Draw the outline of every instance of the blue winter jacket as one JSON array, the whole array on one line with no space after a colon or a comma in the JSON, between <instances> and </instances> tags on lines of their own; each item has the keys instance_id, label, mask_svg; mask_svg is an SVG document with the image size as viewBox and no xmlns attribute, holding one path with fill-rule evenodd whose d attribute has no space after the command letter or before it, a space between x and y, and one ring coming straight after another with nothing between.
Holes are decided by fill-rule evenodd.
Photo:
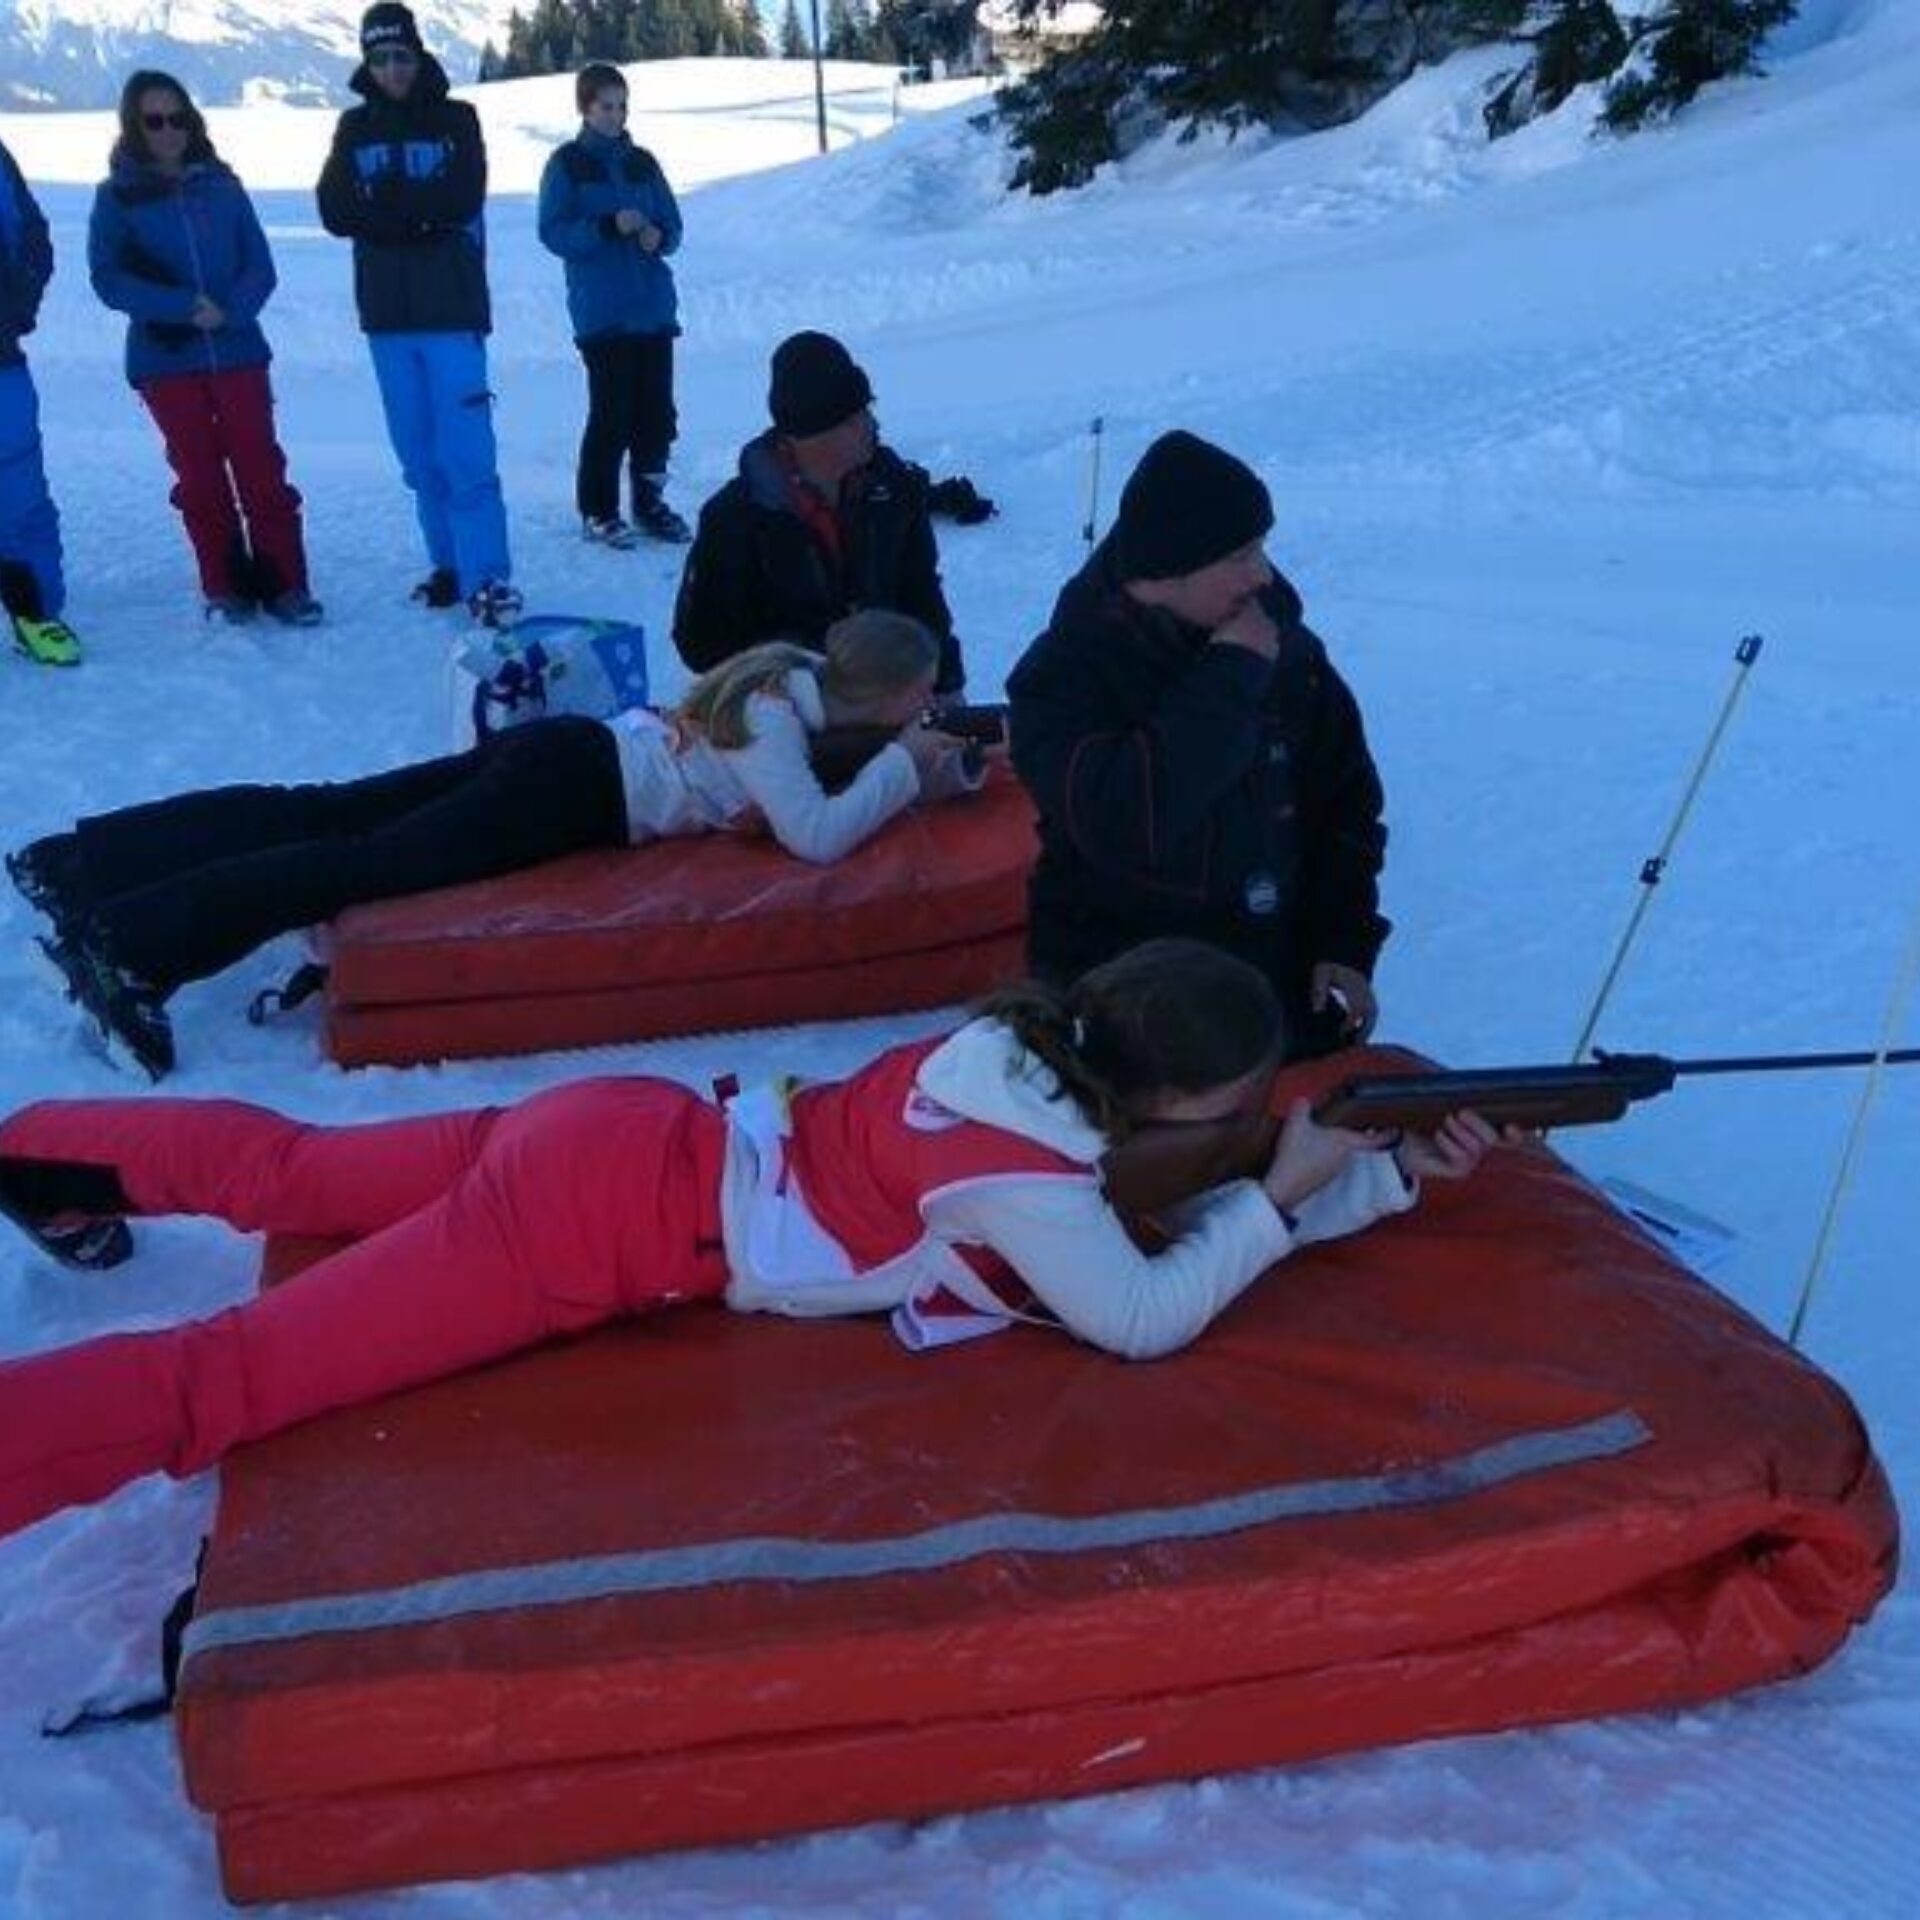
<instances>
[{"instance_id":1,"label":"blue winter jacket","mask_svg":"<svg viewBox=\"0 0 1920 1920\"><path fill-rule=\"evenodd\" d=\"M54 268L47 223L9 151L0 144L0 368L20 365L24 359L19 340L35 328L42 296Z\"/></svg>"},{"instance_id":2,"label":"blue winter jacket","mask_svg":"<svg viewBox=\"0 0 1920 1920\"><path fill-rule=\"evenodd\" d=\"M189 164L181 175L167 176L116 145L108 178L96 191L89 231L89 266L94 291L105 305L128 315L126 377L137 386L155 379L265 365L272 356L257 317L278 283L268 244L244 186L230 168L218 159ZM221 307L225 325L208 331L193 325L190 316L201 294Z\"/></svg>"},{"instance_id":3,"label":"blue winter jacket","mask_svg":"<svg viewBox=\"0 0 1920 1920\"><path fill-rule=\"evenodd\" d=\"M664 257L678 249L683 224L676 200L655 157L624 134L610 138L584 127L576 137L555 151L543 170L537 225L542 244L564 260L570 316L577 342L613 334L678 334L677 299L673 274ZM641 213L664 236L657 252L649 254L635 238L618 233L613 216L629 207Z\"/></svg>"}]
</instances>

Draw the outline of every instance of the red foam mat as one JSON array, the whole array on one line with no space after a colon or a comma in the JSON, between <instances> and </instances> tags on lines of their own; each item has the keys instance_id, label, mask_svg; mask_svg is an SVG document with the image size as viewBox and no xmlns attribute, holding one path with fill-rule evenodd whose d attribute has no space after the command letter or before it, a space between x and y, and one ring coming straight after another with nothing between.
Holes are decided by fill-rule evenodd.
<instances>
[{"instance_id":1,"label":"red foam mat","mask_svg":"<svg viewBox=\"0 0 1920 1920\"><path fill-rule=\"evenodd\" d=\"M229 1461L178 1704L188 1792L215 1816L228 1890L240 1900L327 1894L1197 1776L1373 1744L1702 1699L1802 1672L1830 1654L1892 1582L1898 1521L1862 1427L1841 1389L1661 1253L1548 1153L1505 1151L1478 1184L1433 1192L1416 1214L1288 1263L1180 1357L1132 1366L1028 1328L937 1355L907 1355L879 1323L787 1323L690 1308L308 1425Z\"/></svg>"},{"instance_id":2,"label":"red foam mat","mask_svg":"<svg viewBox=\"0 0 1920 1920\"><path fill-rule=\"evenodd\" d=\"M769 975L635 985L589 992L527 992L497 997L407 1004L329 1005L326 1026L327 1053L342 1067L495 1056L604 1045L690 1033L840 1019L955 1005L978 997L1024 972L1024 929L966 944L819 967L794 967Z\"/></svg>"},{"instance_id":3,"label":"red foam mat","mask_svg":"<svg viewBox=\"0 0 1920 1920\"><path fill-rule=\"evenodd\" d=\"M389 1063L613 1042L684 1032L903 1011L970 996L1017 973L1034 843L1031 804L1005 767L995 767L984 792L965 802L907 813L846 859L824 867L795 860L764 839L726 835L663 842L624 852L580 855L495 880L352 908L327 929L329 1053L342 1064Z\"/></svg>"}]
</instances>

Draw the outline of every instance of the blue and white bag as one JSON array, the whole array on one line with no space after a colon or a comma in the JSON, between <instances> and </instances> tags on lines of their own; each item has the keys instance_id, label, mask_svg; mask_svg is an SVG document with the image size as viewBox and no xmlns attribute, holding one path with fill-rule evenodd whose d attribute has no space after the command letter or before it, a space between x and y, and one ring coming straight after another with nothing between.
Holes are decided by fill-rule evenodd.
<instances>
[{"instance_id":1,"label":"blue and white bag","mask_svg":"<svg viewBox=\"0 0 1920 1920\"><path fill-rule=\"evenodd\" d=\"M456 748L466 748L505 728L548 715L575 714L604 719L647 702L649 684L644 629L636 623L579 616L545 615L523 618L510 629L479 632L456 652L452 665L452 716Z\"/></svg>"}]
</instances>

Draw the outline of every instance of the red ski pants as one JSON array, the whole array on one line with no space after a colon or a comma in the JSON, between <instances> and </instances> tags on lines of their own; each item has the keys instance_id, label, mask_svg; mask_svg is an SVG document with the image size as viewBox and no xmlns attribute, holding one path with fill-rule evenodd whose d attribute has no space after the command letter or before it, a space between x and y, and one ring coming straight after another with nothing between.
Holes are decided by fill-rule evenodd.
<instances>
[{"instance_id":1,"label":"red ski pants","mask_svg":"<svg viewBox=\"0 0 1920 1920\"><path fill-rule=\"evenodd\" d=\"M235 1446L319 1414L461 1371L615 1317L721 1293L727 1280L718 1215L725 1124L718 1111L670 1082L602 1078L547 1091L512 1107L325 1129L236 1102L148 1100L43 1103L0 1124L0 1154L110 1165L139 1213L203 1213L249 1230L354 1238L354 1243L249 1302L175 1329L110 1336L0 1365L0 1535L158 1469L181 1477L202 1470Z\"/></svg>"},{"instance_id":2,"label":"red ski pants","mask_svg":"<svg viewBox=\"0 0 1920 1920\"><path fill-rule=\"evenodd\" d=\"M173 375L145 382L139 390L160 428L176 482L171 498L184 521L205 595L268 599L287 590L309 586L299 496L286 478L286 461L274 429L272 395L266 368L254 367L213 373Z\"/></svg>"}]
</instances>

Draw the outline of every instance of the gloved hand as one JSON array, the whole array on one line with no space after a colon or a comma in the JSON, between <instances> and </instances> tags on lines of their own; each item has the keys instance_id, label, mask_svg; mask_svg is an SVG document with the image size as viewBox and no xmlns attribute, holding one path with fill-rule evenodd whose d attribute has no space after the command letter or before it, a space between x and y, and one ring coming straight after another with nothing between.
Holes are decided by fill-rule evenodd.
<instances>
[{"instance_id":1,"label":"gloved hand","mask_svg":"<svg viewBox=\"0 0 1920 1920\"><path fill-rule=\"evenodd\" d=\"M928 492L928 509L931 514L950 518L962 525L978 524L996 515L998 510L993 500L981 494L970 479L964 476L952 476L933 483Z\"/></svg>"}]
</instances>

